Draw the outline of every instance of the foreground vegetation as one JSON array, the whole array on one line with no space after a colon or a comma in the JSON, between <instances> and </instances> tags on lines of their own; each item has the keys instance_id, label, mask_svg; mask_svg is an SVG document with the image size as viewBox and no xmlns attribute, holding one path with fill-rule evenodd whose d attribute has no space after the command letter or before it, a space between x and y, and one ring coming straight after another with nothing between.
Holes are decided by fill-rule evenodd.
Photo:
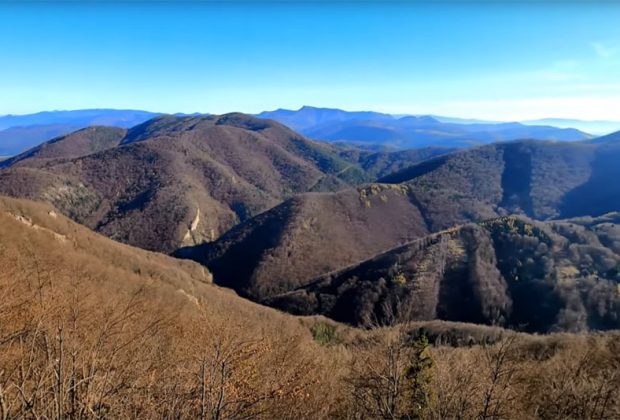
<instances>
[{"instance_id":1,"label":"foreground vegetation","mask_svg":"<svg viewBox=\"0 0 620 420\"><path fill-rule=\"evenodd\" d=\"M243 322L220 307L211 309L204 302L195 301L187 308L166 309L149 287L122 293L114 303L101 304L99 297L84 284L68 279L53 279L57 286L23 282L19 285L3 281L2 328L0 334L0 419L19 418L374 418L401 419L426 418L560 418L591 419L619 418L620 342L618 334L540 337L505 335L492 344L479 343L464 347L428 346L425 336L414 338L407 329L381 329L368 333L345 331L346 338L334 338L333 331L318 340L322 346L308 341L305 331L266 319L262 330L255 327L257 323ZM61 292L59 282L65 281L66 291Z\"/></svg>"},{"instance_id":2,"label":"foreground vegetation","mask_svg":"<svg viewBox=\"0 0 620 420\"><path fill-rule=\"evenodd\" d=\"M620 417L620 333L536 336L514 333L498 328L435 321L364 330L347 327L322 318L297 318L249 302L211 284L209 275L198 265L115 243L68 221L45 207L31 203L1 199L0 208L0 419L27 418L382 418L393 419L432 418L582 418L611 419Z\"/></svg>"}]
</instances>

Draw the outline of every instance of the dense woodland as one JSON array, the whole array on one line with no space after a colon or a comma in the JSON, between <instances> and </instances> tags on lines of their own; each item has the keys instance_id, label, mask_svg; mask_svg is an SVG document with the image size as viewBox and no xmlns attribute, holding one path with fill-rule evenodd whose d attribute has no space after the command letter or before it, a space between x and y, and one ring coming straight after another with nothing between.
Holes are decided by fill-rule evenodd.
<instances>
[{"instance_id":1,"label":"dense woodland","mask_svg":"<svg viewBox=\"0 0 620 420\"><path fill-rule=\"evenodd\" d=\"M353 266L324 275L301 287L269 298L268 303L293 313L306 315L320 313L339 321L357 325L383 324L402 321L440 319L502 326L517 330L533 332L574 331L617 329L620 318L620 295L617 290L620 279L620 229L618 214L609 214L603 217L553 222L537 222L521 217L507 217L471 224L430 235Z\"/></svg>"}]
</instances>

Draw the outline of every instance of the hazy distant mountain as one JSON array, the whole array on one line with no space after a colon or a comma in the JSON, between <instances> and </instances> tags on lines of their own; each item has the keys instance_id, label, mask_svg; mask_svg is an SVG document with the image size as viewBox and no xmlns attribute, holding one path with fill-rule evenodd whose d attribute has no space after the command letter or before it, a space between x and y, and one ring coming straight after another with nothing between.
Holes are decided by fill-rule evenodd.
<instances>
[{"instance_id":1,"label":"hazy distant mountain","mask_svg":"<svg viewBox=\"0 0 620 420\"><path fill-rule=\"evenodd\" d=\"M447 123L466 124L498 124L502 123L501 121L487 120L468 118L464 118L450 117L435 115L430 116L441 122ZM403 117L408 115L402 115Z\"/></svg>"},{"instance_id":2,"label":"hazy distant mountain","mask_svg":"<svg viewBox=\"0 0 620 420\"><path fill-rule=\"evenodd\" d=\"M596 135L603 135L620 130L620 121L607 121L601 120L589 121L573 119L551 118L547 118L545 119L532 120L526 121L522 121L523 124L530 125L547 125L562 128L573 128L587 132Z\"/></svg>"},{"instance_id":3,"label":"hazy distant mountain","mask_svg":"<svg viewBox=\"0 0 620 420\"><path fill-rule=\"evenodd\" d=\"M593 136L572 128L558 128L550 126L535 126L518 123L488 123L428 116L407 116L399 118L390 115L371 112L348 112L343 110L308 107L303 107L297 111L280 110L258 114L259 117L273 119L291 127L311 138L328 141L386 145L404 149L432 146L453 147L460 148L489 143L522 139L528 139L562 141L575 141L588 139Z\"/></svg>"},{"instance_id":4,"label":"hazy distant mountain","mask_svg":"<svg viewBox=\"0 0 620 420\"><path fill-rule=\"evenodd\" d=\"M161 114L146 111L136 110L96 109L89 109L87 110L57 111L49 111L23 115L12 115L0 116L0 129L5 129L11 127L20 127L36 125L58 125L60 124L83 127L92 125L113 126L123 127L127 128L138 124Z\"/></svg>"},{"instance_id":5,"label":"hazy distant mountain","mask_svg":"<svg viewBox=\"0 0 620 420\"><path fill-rule=\"evenodd\" d=\"M437 147L460 148L500 141L529 138L541 140L556 140L561 141L582 140L590 138L588 134L574 128L592 128L593 132L604 133L612 131L611 127L620 128L620 124L611 122L590 122L555 119L532 121L525 123L504 123L489 121L438 116L398 116L369 111L353 112L334 109L305 106L297 110L281 109L259 113L257 117L273 119L314 139L378 147L389 147L402 149L425 147ZM50 139L93 125L129 128L160 114L152 112L136 110L93 109L85 110L40 112L35 114L0 116L0 156L13 156ZM189 115L180 113L174 115L181 116ZM194 117L200 114L189 114Z\"/></svg>"},{"instance_id":6,"label":"hazy distant mountain","mask_svg":"<svg viewBox=\"0 0 620 420\"><path fill-rule=\"evenodd\" d=\"M321 108L308 106L304 106L296 111L292 110L280 109L273 111L266 111L256 115L261 118L273 119L295 130L303 132L321 125L327 123L339 122L357 120L394 120L395 118L388 114L366 111L356 112L344 111L339 109Z\"/></svg>"},{"instance_id":7,"label":"hazy distant mountain","mask_svg":"<svg viewBox=\"0 0 620 420\"><path fill-rule=\"evenodd\" d=\"M92 126L108 126L128 128L141 123L160 114L145 111L133 110L94 109L90 110L58 111L43 112L25 115L12 115L0 116L0 156L13 156L53 138L70 133L81 128Z\"/></svg>"},{"instance_id":8,"label":"hazy distant mountain","mask_svg":"<svg viewBox=\"0 0 620 420\"><path fill-rule=\"evenodd\" d=\"M617 131L610 134L593 139L591 142L597 144L613 144L615 143L620 144L620 131Z\"/></svg>"}]
</instances>

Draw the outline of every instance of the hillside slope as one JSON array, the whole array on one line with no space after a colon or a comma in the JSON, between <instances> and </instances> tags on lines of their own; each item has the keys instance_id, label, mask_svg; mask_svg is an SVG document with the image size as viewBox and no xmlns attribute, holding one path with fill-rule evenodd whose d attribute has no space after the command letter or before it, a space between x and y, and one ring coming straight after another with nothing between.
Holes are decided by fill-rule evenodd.
<instances>
[{"instance_id":1,"label":"hillside slope","mask_svg":"<svg viewBox=\"0 0 620 420\"><path fill-rule=\"evenodd\" d=\"M402 372L417 358L412 341L423 335L436 345L423 347L425 360L432 360L432 375L427 383L433 395L428 411L434 417L477 417L488 404L488 394L498 386L490 373L499 367L505 372L517 372L516 379L500 382L515 401L502 411L506 418L537 417L541 412L553 419L572 413L596 413L598 418L618 418L619 339L617 333L537 336L509 333L501 328L436 321L412 323L402 328L378 328L370 331L356 330L319 318L298 318L252 303L209 283L209 274L199 265L117 243L63 218L47 205L0 197L0 358L2 413L5 417L53 417L150 418L340 418L369 416L377 417L382 413L366 391L395 371Z\"/></svg>"},{"instance_id":2,"label":"hillside slope","mask_svg":"<svg viewBox=\"0 0 620 420\"><path fill-rule=\"evenodd\" d=\"M522 213L537 219L562 218L586 215L601 215L608 212L620 210L620 201L615 181L620 174L620 168L615 163L620 157L620 148L616 145L596 145L588 143L556 143L526 141L491 145L442 156L405 169L380 179L380 182L403 184L408 185L424 208L434 231L462 223L510 213Z\"/></svg>"},{"instance_id":3,"label":"hillside slope","mask_svg":"<svg viewBox=\"0 0 620 420\"><path fill-rule=\"evenodd\" d=\"M121 128L97 126L92 126L66 135L55 138L14 157L0 162L0 168L12 166L22 161L29 166L40 166L43 160L63 158L67 159L72 158L77 158L118 146L126 134L127 130Z\"/></svg>"},{"instance_id":4,"label":"hillside slope","mask_svg":"<svg viewBox=\"0 0 620 420\"><path fill-rule=\"evenodd\" d=\"M202 262L213 271L218 282L256 300L261 301L269 296L301 286L318 275L361 260L425 234L427 229L418 208L409 198L407 189L395 186L373 184L369 186L332 193L300 195L262 214L239 225L214 242L180 250L178 255Z\"/></svg>"},{"instance_id":5,"label":"hillside slope","mask_svg":"<svg viewBox=\"0 0 620 420\"><path fill-rule=\"evenodd\" d=\"M161 254L149 252L112 241L80 225L57 213L54 208L46 204L0 196L0 208L2 247L3 267L9 271L2 271L3 279L10 272L24 275L40 263L40 270L48 270L52 273L58 271L69 270L72 264L77 268L88 271L93 275L108 277L108 281L116 282L123 278L134 283L149 282L154 279L165 280L173 286L196 287L197 284L212 284L211 274L203 267L197 264L172 258ZM13 263L9 263L9 256L14 257Z\"/></svg>"},{"instance_id":6,"label":"hillside slope","mask_svg":"<svg viewBox=\"0 0 620 420\"><path fill-rule=\"evenodd\" d=\"M335 145L338 155L344 159L359 166L367 175L367 181L371 182L407 168L413 165L438 156L454 152L456 149L438 147L429 147L403 150L373 151L363 149L358 147Z\"/></svg>"},{"instance_id":7,"label":"hillside slope","mask_svg":"<svg viewBox=\"0 0 620 420\"><path fill-rule=\"evenodd\" d=\"M598 137L594 139L591 140L591 143L598 144L615 144L620 143L620 131L616 131L604 136Z\"/></svg>"},{"instance_id":8,"label":"hillside slope","mask_svg":"<svg viewBox=\"0 0 620 420\"><path fill-rule=\"evenodd\" d=\"M195 418L205 411L228 418L264 416L270 418L306 417L323 401L328 411L330 398L325 383L327 364L322 364L321 349L313 340L308 328L291 316L247 301L210 283L211 275L200 265L116 243L55 213L51 206L0 197L0 370L2 374L2 414L11 417L44 413L51 418L57 412L72 413L79 417L148 418L166 417ZM211 364L225 370L221 376L210 377L208 391L206 373Z\"/></svg>"},{"instance_id":9,"label":"hillside slope","mask_svg":"<svg viewBox=\"0 0 620 420\"><path fill-rule=\"evenodd\" d=\"M620 157L620 150L581 143L549 143L532 141L500 144L443 155L418 164L383 179L390 183L374 184L334 193L300 196L237 226L217 241L197 247L185 248L179 255L199 261L211 269L217 282L260 302L270 301L276 295L286 293L312 283L315 277L349 266L415 238L471 222L479 222L511 214L520 214L541 219L598 215L620 210L620 191L615 187L620 171L614 162ZM355 323L361 323L361 316L339 314L340 319ZM477 322L495 322L478 314L477 318L455 319ZM552 327L548 319L546 325L533 327L536 331ZM437 267L437 262L430 262L429 270ZM541 275L550 276L552 271L544 271Z\"/></svg>"},{"instance_id":10,"label":"hillside slope","mask_svg":"<svg viewBox=\"0 0 620 420\"><path fill-rule=\"evenodd\" d=\"M399 321L437 319L498 325L535 332L620 329L620 215L615 213L596 219L588 218L554 222L538 222L516 217L507 217L451 229L410 243L348 268L321 276L308 285L269 299L267 303L296 314L323 314L340 321L361 325Z\"/></svg>"}]
</instances>

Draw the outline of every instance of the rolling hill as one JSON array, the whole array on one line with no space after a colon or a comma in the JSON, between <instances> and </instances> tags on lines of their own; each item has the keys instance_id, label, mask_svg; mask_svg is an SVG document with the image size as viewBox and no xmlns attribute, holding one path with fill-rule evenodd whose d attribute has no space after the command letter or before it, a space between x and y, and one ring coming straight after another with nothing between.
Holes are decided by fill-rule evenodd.
<instances>
[{"instance_id":1,"label":"rolling hill","mask_svg":"<svg viewBox=\"0 0 620 420\"><path fill-rule=\"evenodd\" d=\"M436 321L369 330L353 329L319 317L296 317L250 302L210 283L210 274L199 265L116 243L58 214L48 205L0 197L0 369L2 373L2 414L13 418L31 412L51 418L60 413L84 417L143 418L194 418L205 416L227 418L333 418L352 413L357 417L379 412L371 397L357 397L393 372L394 363L404 368L420 358L412 351L422 342L425 360L432 360L432 374L426 382L433 396L427 411L439 417L475 416L486 408L489 392L498 386L489 371L518 372L518 380L503 380L501 384L517 403L502 411L507 418L534 417L542 411L553 418L592 409L601 401L608 401L595 412L605 419L618 417L618 333L530 335L513 333L497 327Z\"/></svg>"},{"instance_id":2,"label":"rolling hill","mask_svg":"<svg viewBox=\"0 0 620 420\"><path fill-rule=\"evenodd\" d=\"M27 161L28 166L41 165L46 161L53 159L64 159L77 158L118 146L126 134L126 130L121 128L109 127L93 126L70 133L66 135L57 137L47 142L41 144L23 153L0 162L0 168L3 168L16 165L22 161Z\"/></svg>"},{"instance_id":3,"label":"rolling hill","mask_svg":"<svg viewBox=\"0 0 620 420\"><path fill-rule=\"evenodd\" d=\"M179 247L214 239L239 222L277 205L297 193L309 191L337 190L365 178L365 173L355 165L339 157L333 148L306 139L280 124L238 114L230 114L219 117L160 117L134 127L118 142L121 132L115 129L87 129L50 142L19 157L0 173L0 191L11 196L41 200L51 203L71 218L115 239L150 250L171 252ZM113 133L108 142L102 141L103 133ZM74 157L101 147L106 148L84 156ZM40 159L51 155L57 159Z\"/></svg>"},{"instance_id":4,"label":"rolling hill","mask_svg":"<svg viewBox=\"0 0 620 420\"><path fill-rule=\"evenodd\" d=\"M52 203L60 212L110 238L149 250L171 253L201 262L213 273L217 284L231 288L253 300L305 313L284 298L318 284L331 288L321 276L329 276L398 247L460 225L516 214L542 220L602 215L620 209L620 190L613 185L619 174L620 147L613 142L557 142L525 141L498 143L457 152L439 148L378 152L313 142L278 123L241 114L217 116L161 116L127 130L107 127L92 127L55 139L4 163L0 175L0 193ZM496 297L482 296L455 315L444 308L447 304L425 297L428 307L417 315L422 319L442 319L487 323L500 322L515 329L526 323L533 332L562 327L560 321L524 319L506 308L479 309ZM363 295L349 299L340 293L315 292L337 305L325 311L305 301L300 307L358 325L370 317L386 317L375 306L389 301L393 297L362 282L358 289ZM458 228L462 247L476 249L489 242L483 227ZM585 242L593 259L610 244ZM608 328L608 318L579 324L581 328ZM381 298L367 309L366 288ZM565 267L564 256L559 253L544 257ZM443 266L425 257L430 271ZM556 274L546 268L538 274L547 279ZM363 184L379 175L378 183ZM503 305L514 297L507 292ZM479 275L490 281L499 277ZM558 297L550 293L549 302ZM321 300L313 294L314 304Z\"/></svg>"},{"instance_id":5,"label":"rolling hill","mask_svg":"<svg viewBox=\"0 0 620 420\"><path fill-rule=\"evenodd\" d=\"M620 143L620 131L616 131L607 135L595 138L590 142L597 144L615 144Z\"/></svg>"},{"instance_id":6,"label":"rolling hill","mask_svg":"<svg viewBox=\"0 0 620 420\"><path fill-rule=\"evenodd\" d=\"M378 181L409 185L424 208L433 228L438 230L479 218L477 214L497 214L522 213L536 219L563 218L588 215L597 216L620 209L615 180L620 171L615 163L620 156L620 148L613 144L594 145L589 142L575 143L554 143L526 141L490 145L435 158L387 176Z\"/></svg>"},{"instance_id":7,"label":"rolling hill","mask_svg":"<svg viewBox=\"0 0 620 420\"><path fill-rule=\"evenodd\" d=\"M456 149L437 147L431 147L401 150L388 150L374 151L354 146L334 144L334 147L340 157L358 166L365 172L367 181L373 181L426 160L455 151Z\"/></svg>"},{"instance_id":8,"label":"rolling hill","mask_svg":"<svg viewBox=\"0 0 620 420\"><path fill-rule=\"evenodd\" d=\"M423 364L429 396L426 411L436 418L477 417L486 409L499 372L510 406L502 411L505 418L566 417L568 413L596 413L598 418L618 417L618 333L610 332L586 334L582 331L619 329L620 218L618 214L538 222L522 216L501 217L436 232L447 217L453 223L511 211L553 216L612 208L618 148L613 145L520 142L449 153L432 149L420 153L355 151L314 143L278 124L237 114L205 117L161 117L126 131L98 126L54 140L0 169L1 190L53 203L77 220L106 220L94 227L112 238L125 234L146 248L166 240L177 225L181 235L165 244L170 249L187 244L178 254L197 259L213 269L214 277L204 266L118 243L71 221L46 204L0 197L0 358L2 413L9 416L148 418L360 418L381 413L369 389ZM234 213L233 228L212 243L196 245L215 208ZM241 196L252 204L263 194L282 204L257 215L236 213L229 199ZM320 314L355 325L377 327L370 330L354 329L319 316L295 317L248 301L211 283L230 286L250 298L299 315ZM430 159L386 177L385 182L349 187L370 173L383 174L426 156ZM499 326L532 332L572 331L580 334L531 335L507 331ZM183 214L185 204L200 204ZM455 205L442 213L446 201Z\"/></svg>"},{"instance_id":9,"label":"rolling hill","mask_svg":"<svg viewBox=\"0 0 620 420\"><path fill-rule=\"evenodd\" d=\"M410 240L472 222L479 222L513 214L519 214L542 220L605 214L620 210L619 194L614 186L620 170L615 163L620 157L620 148L582 143L560 143L525 141L496 144L438 156L383 178L377 183L332 193L302 195L239 225L214 242L180 250L178 255L196 260L206 265L214 274L216 281L260 302L270 302L273 296L290 292L313 282L316 277L367 259Z\"/></svg>"}]
</instances>

